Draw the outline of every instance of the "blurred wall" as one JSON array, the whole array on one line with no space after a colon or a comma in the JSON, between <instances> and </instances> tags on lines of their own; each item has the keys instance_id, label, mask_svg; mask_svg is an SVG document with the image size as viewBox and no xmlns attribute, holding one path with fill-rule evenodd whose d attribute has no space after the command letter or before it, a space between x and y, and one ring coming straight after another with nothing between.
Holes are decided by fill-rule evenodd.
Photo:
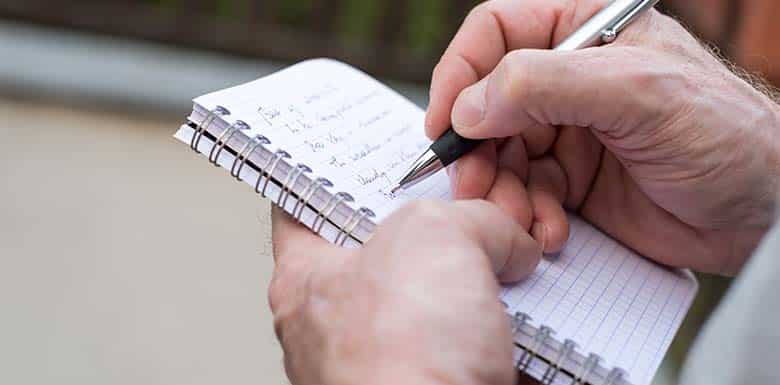
<instances>
[{"instance_id":1,"label":"blurred wall","mask_svg":"<svg viewBox=\"0 0 780 385\"><path fill-rule=\"evenodd\" d=\"M780 0L663 0L662 4L671 13L680 19L703 39L719 47L723 53L739 65L764 76L777 86L780 86L780 44L776 41L780 36Z\"/></svg>"}]
</instances>

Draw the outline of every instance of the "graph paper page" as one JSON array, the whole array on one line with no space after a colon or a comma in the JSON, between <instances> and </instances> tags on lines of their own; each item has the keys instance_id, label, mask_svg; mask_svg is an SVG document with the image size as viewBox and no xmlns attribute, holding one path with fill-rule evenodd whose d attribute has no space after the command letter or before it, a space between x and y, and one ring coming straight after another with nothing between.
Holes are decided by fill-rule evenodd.
<instances>
[{"instance_id":1,"label":"graph paper page","mask_svg":"<svg viewBox=\"0 0 780 385\"><path fill-rule=\"evenodd\" d=\"M557 340L572 339L585 354L592 352L602 356L605 368L620 367L628 372L628 378L634 385L645 385L650 383L691 304L697 288L697 282L688 274L682 271L666 269L639 256L577 217L570 216L571 230L570 240L560 255L545 257L531 277L520 283L502 290L502 300L508 304L511 312L523 312L531 316L533 326L547 325L553 329Z\"/></svg>"}]
</instances>

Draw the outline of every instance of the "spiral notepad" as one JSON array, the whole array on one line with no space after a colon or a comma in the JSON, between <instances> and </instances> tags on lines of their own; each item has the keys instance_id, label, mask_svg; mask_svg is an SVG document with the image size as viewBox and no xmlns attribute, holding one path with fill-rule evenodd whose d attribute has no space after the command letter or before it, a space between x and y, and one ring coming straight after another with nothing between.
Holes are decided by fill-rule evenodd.
<instances>
[{"instance_id":1,"label":"spiral notepad","mask_svg":"<svg viewBox=\"0 0 780 385\"><path fill-rule=\"evenodd\" d=\"M448 178L441 173L396 196L390 190L412 160L431 143L423 134L424 111L376 80L348 65L327 59L306 61L264 78L196 98L192 114L175 136L216 165L226 169L232 177L246 183L325 239L342 246L358 247L369 238L378 222L412 199L450 199ZM618 384L649 385L694 298L698 283L689 272L664 268L637 255L575 216L571 216L571 238L560 255L545 257L531 277L516 285L504 287L501 294L514 328L517 368L546 384Z\"/></svg>"}]
</instances>

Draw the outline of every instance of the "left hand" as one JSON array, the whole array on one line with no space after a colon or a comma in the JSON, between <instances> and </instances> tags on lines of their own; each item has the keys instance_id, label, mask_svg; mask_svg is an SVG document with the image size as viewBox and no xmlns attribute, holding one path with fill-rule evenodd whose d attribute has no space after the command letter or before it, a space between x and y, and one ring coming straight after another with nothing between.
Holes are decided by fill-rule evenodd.
<instances>
[{"instance_id":1,"label":"left hand","mask_svg":"<svg viewBox=\"0 0 780 385\"><path fill-rule=\"evenodd\" d=\"M293 385L448 384L512 385L516 375L512 363L512 343L508 319L498 299L499 287L496 276L503 281L516 281L531 273L542 255L537 243L512 219L492 204L482 201L463 201L454 203L420 202L409 204L381 223L371 240L359 249L343 249L330 244L296 223L276 207L273 213L274 256L277 264L269 292L269 300L275 317L276 331L285 353L285 368Z\"/></svg>"}]
</instances>

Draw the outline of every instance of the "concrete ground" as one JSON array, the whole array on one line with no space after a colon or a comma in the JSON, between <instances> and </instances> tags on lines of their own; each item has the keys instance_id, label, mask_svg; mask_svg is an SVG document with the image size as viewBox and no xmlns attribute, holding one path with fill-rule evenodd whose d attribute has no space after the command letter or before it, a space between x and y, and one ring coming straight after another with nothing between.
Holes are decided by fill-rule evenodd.
<instances>
[{"instance_id":1,"label":"concrete ground","mask_svg":"<svg viewBox=\"0 0 780 385\"><path fill-rule=\"evenodd\" d=\"M0 308L0 384L72 384L286 384L265 295L272 269L268 205L244 185L234 182L220 169L212 167L170 136L179 124L178 120L141 119L118 113L78 110L65 107L0 99Z\"/></svg>"}]
</instances>

